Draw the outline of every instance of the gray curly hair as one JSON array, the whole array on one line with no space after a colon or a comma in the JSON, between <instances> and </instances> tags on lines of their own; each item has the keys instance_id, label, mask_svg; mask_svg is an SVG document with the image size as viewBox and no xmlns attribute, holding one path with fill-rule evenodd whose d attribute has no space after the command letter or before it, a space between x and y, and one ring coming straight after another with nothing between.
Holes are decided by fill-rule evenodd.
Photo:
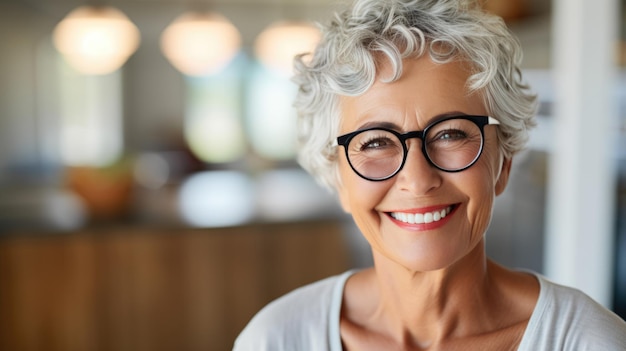
<instances>
[{"instance_id":1,"label":"gray curly hair","mask_svg":"<svg viewBox=\"0 0 626 351\"><path fill-rule=\"evenodd\" d=\"M483 12L475 1L467 0L356 0L352 7L336 14L327 26L322 26L322 39L311 57L303 55L296 57L294 81L299 87L294 105L298 113L299 164L322 184L332 190L339 186L337 162L337 149L332 142L337 136L340 122L339 96L359 96L371 87L377 76L376 65L382 58L388 60L393 74L384 78L384 82L394 82L402 76L402 59L422 57L426 52L434 62L443 63L459 60L469 61L473 71L467 83L470 91L481 91L489 114L499 120L498 136L501 152L508 158L525 147L528 131L535 123L536 97L522 80L520 65L522 57L520 44L500 18Z\"/></svg>"}]
</instances>

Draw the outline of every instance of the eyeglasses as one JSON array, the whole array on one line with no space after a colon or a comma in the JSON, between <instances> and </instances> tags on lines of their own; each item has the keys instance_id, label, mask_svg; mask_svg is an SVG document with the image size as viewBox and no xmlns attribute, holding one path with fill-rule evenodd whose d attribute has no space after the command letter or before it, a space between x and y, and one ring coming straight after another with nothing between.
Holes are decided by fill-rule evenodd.
<instances>
[{"instance_id":1,"label":"eyeglasses","mask_svg":"<svg viewBox=\"0 0 626 351\"><path fill-rule=\"evenodd\" d=\"M430 164L440 170L447 172L460 172L472 166L478 159L482 153L484 142L484 126L501 124L492 117L484 116L460 115L447 117L433 122L421 131L412 131L402 134L390 129L377 127L360 130L339 136L336 142L344 147L347 159L351 167L357 175L367 180L374 181L383 181L395 176L403 167L406 161L408 152L406 139L417 138L422 140L422 152Z\"/></svg>"}]
</instances>

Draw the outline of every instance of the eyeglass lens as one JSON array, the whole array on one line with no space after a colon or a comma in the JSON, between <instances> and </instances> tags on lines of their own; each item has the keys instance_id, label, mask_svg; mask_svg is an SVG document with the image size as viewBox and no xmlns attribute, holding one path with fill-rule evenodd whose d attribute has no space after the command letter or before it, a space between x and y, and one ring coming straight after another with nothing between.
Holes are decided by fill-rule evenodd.
<instances>
[{"instance_id":1,"label":"eyeglass lens","mask_svg":"<svg viewBox=\"0 0 626 351\"><path fill-rule=\"evenodd\" d=\"M466 119L447 119L432 125L425 130L422 149L432 164L445 171L456 171L464 169L471 165L477 158L481 152L483 140L481 129L476 123ZM371 129L359 133L352 138L347 148L348 159L355 171L365 178L375 180L385 179L393 175L402 167L406 157L407 150L401 139L400 135L387 130L379 129Z\"/></svg>"}]
</instances>

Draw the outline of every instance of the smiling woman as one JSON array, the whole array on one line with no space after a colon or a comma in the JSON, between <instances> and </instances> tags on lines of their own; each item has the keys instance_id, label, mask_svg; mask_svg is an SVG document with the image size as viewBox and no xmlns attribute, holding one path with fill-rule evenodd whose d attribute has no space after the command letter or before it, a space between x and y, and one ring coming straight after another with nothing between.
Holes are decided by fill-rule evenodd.
<instances>
[{"instance_id":1,"label":"smiling woman","mask_svg":"<svg viewBox=\"0 0 626 351\"><path fill-rule=\"evenodd\" d=\"M300 86L295 105L299 113L300 163L324 185L336 192L343 209L350 214L372 249L374 267L345 273L301 288L269 304L253 318L235 342L235 350L538 350L626 349L626 323L578 290L560 286L533 272L507 269L486 257L485 235L490 223L495 198L506 189L513 157L525 146L529 129L534 126L535 98L520 74L521 48L500 18L484 13L475 2L454 0L356 0L351 7L336 15L323 30L324 35L313 56L296 59L296 83Z\"/></svg>"},{"instance_id":2,"label":"smiling woman","mask_svg":"<svg viewBox=\"0 0 626 351\"><path fill-rule=\"evenodd\" d=\"M489 112L483 107L481 94L467 92L468 72L458 63L435 64L427 56L402 62L406 76L392 84L377 80L364 94L354 97L341 97L341 111L340 134L361 129L363 125L390 125L400 133L422 133L425 141L409 138L404 167L396 173L390 174L385 182L373 182L358 175L347 164L347 157L339 156L338 163L341 185L338 191L344 209L352 214L357 224L374 249L374 259L381 262L390 260L417 271L428 271L446 268L467 255L483 255L482 238L491 217L491 205L495 196L502 191L507 180L510 167L510 159L505 160L498 151L496 126L485 126L489 118L474 119L483 122L482 127L472 122L470 115L485 115ZM461 147L451 145L444 160L432 156L436 154L431 129L437 134L457 132L468 136ZM391 219L391 214L433 218L429 223L410 224ZM442 221L434 222L434 213L444 211L447 207L453 211ZM484 129L485 146L481 156L483 140L481 129ZM472 148L471 156L462 149Z\"/></svg>"}]
</instances>

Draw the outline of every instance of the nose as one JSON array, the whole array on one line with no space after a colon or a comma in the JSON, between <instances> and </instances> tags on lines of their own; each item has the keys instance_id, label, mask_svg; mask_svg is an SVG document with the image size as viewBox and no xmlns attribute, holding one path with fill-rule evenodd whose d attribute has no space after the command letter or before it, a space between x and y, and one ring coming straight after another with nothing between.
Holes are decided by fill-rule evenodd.
<instances>
[{"instance_id":1,"label":"nose","mask_svg":"<svg viewBox=\"0 0 626 351\"><path fill-rule=\"evenodd\" d=\"M408 191L416 195L422 195L426 194L440 186L442 181L441 172L432 166L424 154L421 147L421 140L417 139L407 141L408 150L407 157L404 166L397 175L396 185L403 191Z\"/></svg>"}]
</instances>

